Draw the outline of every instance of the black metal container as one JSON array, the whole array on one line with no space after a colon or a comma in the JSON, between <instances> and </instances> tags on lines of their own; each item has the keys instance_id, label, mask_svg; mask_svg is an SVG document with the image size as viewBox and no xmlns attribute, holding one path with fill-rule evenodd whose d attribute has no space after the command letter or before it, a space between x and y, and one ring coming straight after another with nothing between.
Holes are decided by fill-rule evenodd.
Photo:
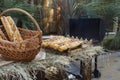
<instances>
[{"instance_id":1,"label":"black metal container","mask_svg":"<svg viewBox=\"0 0 120 80\"><path fill-rule=\"evenodd\" d=\"M79 39L80 38L82 37L83 39L87 38L88 40L93 39L94 42L98 42L102 41L105 35L105 29L104 22L99 18L81 18L77 19L70 19L69 22L69 32L70 36L72 36L76 37L76 35Z\"/></svg>"}]
</instances>

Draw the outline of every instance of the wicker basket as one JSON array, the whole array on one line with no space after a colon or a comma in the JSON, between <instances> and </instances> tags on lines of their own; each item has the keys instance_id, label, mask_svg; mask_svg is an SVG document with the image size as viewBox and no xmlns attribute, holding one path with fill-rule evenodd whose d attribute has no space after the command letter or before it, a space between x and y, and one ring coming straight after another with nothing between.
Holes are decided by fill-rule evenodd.
<instances>
[{"instance_id":1,"label":"wicker basket","mask_svg":"<svg viewBox=\"0 0 120 80\"><path fill-rule=\"evenodd\" d=\"M20 61L29 61L33 60L39 51L40 51L42 39L42 32L38 24L34 18L27 12L21 9L15 8L10 8L12 9L8 9L4 11L0 14L0 17L5 14L12 11L16 12L20 12L28 16L31 20L37 29L38 30L31 30L23 29L19 28L19 30L23 39L23 41L19 42L12 42L5 40L0 39L0 53L3 59L7 60ZM22 48L21 45L23 45L24 43L25 47L26 48ZM1 26L0 28L3 30L5 29ZM7 36L6 33L5 35Z\"/></svg>"}]
</instances>

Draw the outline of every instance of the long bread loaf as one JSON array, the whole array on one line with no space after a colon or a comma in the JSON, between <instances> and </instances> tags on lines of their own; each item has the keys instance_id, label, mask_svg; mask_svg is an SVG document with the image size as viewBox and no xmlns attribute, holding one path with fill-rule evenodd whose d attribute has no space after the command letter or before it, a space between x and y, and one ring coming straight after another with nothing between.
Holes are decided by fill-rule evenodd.
<instances>
[{"instance_id":1,"label":"long bread loaf","mask_svg":"<svg viewBox=\"0 0 120 80\"><path fill-rule=\"evenodd\" d=\"M6 37L0 28L0 39L8 40L7 39Z\"/></svg>"},{"instance_id":2,"label":"long bread loaf","mask_svg":"<svg viewBox=\"0 0 120 80\"><path fill-rule=\"evenodd\" d=\"M12 32L13 30L14 36L13 37L14 41L19 41L17 42L23 41L23 40L19 31L15 23L11 17L9 16L7 16L7 19L11 26Z\"/></svg>"},{"instance_id":3,"label":"long bread loaf","mask_svg":"<svg viewBox=\"0 0 120 80\"><path fill-rule=\"evenodd\" d=\"M18 29L15 24L12 18L9 16L8 17L2 16L1 19L2 22L7 34L10 41L14 42L18 42L23 41L23 40L20 34Z\"/></svg>"},{"instance_id":4,"label":"long bread loaf","mask_svg":"<svg viewBox=\"0 0 120 80\"><path fill-rule=\"evenodd\" d=\"M5 29L7 34L10 41L14 41L13 38L13 34L14 34L8 21L6 17L4 16L2 16L1 19L3 25Z\"/></svg>"}]
</instances>

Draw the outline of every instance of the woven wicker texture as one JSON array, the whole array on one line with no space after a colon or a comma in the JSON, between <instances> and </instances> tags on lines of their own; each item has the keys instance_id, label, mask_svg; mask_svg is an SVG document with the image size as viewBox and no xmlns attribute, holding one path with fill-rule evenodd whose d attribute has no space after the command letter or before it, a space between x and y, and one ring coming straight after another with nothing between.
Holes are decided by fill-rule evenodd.
<instances>
[{"instance_id":1,"label":"woven wicker texture","mask_svg":"<svg viewBox=\"0 0 120 80\"><path fill-rule=\"evenodd\" d=\"M10 8L12 9L8 9L4 11L0 14L0 17L9 12L13 12L12 11L16 12L20 12L26 15L30 18L37 30L33 30L23 29L19 28L19 31L23 39L23 41L19 42L11 42L6 40L0 39L0 53L5 60L9 60L20 61L29 61L33 60L39 51L40 51L42 39L42 32L38 24L34 18L27 12L21 9L15 8ZM2 29L4 33L4 29L1 25L0 29L1 27L1 31ZM6 33L5 36L7 36Z\"/></svg>"}]
</instances>

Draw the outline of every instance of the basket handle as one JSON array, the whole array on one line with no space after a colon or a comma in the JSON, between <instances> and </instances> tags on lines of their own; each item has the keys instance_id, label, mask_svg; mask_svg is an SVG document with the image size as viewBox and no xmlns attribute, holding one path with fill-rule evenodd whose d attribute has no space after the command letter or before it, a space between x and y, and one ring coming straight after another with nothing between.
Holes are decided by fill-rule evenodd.
<instances>
[{"instance_id":1,"label":"basket handle","mask_svg":"<svg viewBox=\"0 0 120 80\"><path fill-rule=\"evenodd\" d=\"M1 13L0 12L0 17L5 14L12 11L19 12L23 13L29 17L35 26L38 31L42 32L37 22L27 11L17 8L11 8L9 9L8 9L4 11Z\"/></svg>"}]
</instances>

